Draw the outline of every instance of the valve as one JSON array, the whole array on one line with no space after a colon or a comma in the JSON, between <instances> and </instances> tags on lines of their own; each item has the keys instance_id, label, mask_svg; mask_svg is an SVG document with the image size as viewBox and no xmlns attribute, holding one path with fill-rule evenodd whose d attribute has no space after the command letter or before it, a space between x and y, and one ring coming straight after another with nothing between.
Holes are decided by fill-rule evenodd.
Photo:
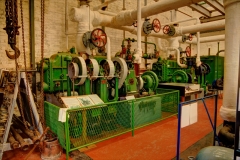
<instances>
[{"instance_id":1,"label":"valve","mask_svg":"<svg viewBox=\"0 0 240 160\"><path fill-rule=\"evenodd\" d=\"M91 33L91 42L92 42L94 46L99 47L97 48L105 46L107 42L107 38L106 34L102 29L98 28L96 29L94 29Z\"/></svg>"},{"instance_id":2,"label":"valve","mask_svg":"<svg viewBox=\"0 0 240 160\"><path fill-rule=\"evenodd\" d=\"M192 34L189 34L188 37L187 37L190 42L191 40L192 42L193 36Z\"/></svg>"},{"instance_id":3,"label":"valve","mask_svg":"<svg viewBox=\"0 0 240 160\"><path fill-rule=\"evenodd\" d=\"M152 25L149 21L149 19L145 19L144 23L143 24L143 32L146 34L150 34L152 30Z\"/></svg>"},{"instance_id":4,"label":"valve","mask_svg":"<svg viewBox=\"0 0 240 160\"><path fill-rule=\"evenodd\" d=\"M182 42L186 42L187 38L187 36L186 35L182 35Z\"/></svg>"},{"instance_id":5,"label":"valve","mask_svg":"<svg viewBox=\"0 0 240 160\"><path fill-rule=\"evenodd\" d=\"M164 34L168 34L169 36L173 36L175 34L175 30L174 26L169 25L165 25L163 28L163 32Z\"/></svg>"},{"instance_id":6,"label":"valve","mask_svg":"<svg viewBox=\"0 0 240 160\"><path fill-rule=\"evenodd\" d=\"M137 27L137 21L135 21L135 23L134 21L132 25L135 27Z\"/></svg>"},{"instance_id":7,"label":"valve","mask_svg":"<svg viewBox=\"0 0 240 160\"><path fill-rule=\"evenodd\" d=\"M187 58L188 57L192 56L191 55L191 50L190 46L187 46L185 50Z\"/></svg>"},{"instance_id":8,"label":"valve","mask_svg":"<svg viewBox=\"0 0 240 160\"><path fill-rule=\"evenodd\" d=\"M161 30L161 25L160 21L156 18L152 21L152 28L156 34L157 33Z\"/></svg>"},{"instance_id":9,"label":"valve","mask_svg":"<svg viewBox=\"0 0 240 160\"><path fill-rule=\"evenodd\" d=\"M145 19L144 23L143 24L143 30L145 34L150 34L152 30L156 33L158 33L159 32L161 28L161 24L159 20L156 18L152 21L152 23L149 22L149 19Z\"/></svg>"}]
</instances>

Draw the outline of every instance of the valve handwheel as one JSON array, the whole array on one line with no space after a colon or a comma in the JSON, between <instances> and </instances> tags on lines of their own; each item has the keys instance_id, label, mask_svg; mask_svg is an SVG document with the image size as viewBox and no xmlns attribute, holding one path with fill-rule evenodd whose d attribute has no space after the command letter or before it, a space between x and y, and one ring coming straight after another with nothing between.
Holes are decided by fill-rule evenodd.
<instances>
[{"instance_id":1,"label":"valve handwheel","mask_svg":"<svg viewBox=\"0 0 240 160\"><path fill-rule=\"evenodd\" d=\"M159 32L161 28L161 24L159 20L156 18L155 18L152 23L152 27L155 33L158 33Z\"/></svg>"},{"instance_id":2,"label":"valve handwheel","mask_svg":"<svg viewBox=\"0 0 240 160\"><path fill-rule=\"evenodd\" d=\"M192 41L193 37L192 34L189 34L188 39L190 41Z\"/></svg>"},{"instance_id":3,"label":"valve handwheel","mask_svg":"<svg viewBox=\"0 0 240 160\"><path fill-rule=\"evenodd\" d=\"M192 56L191 55L191 50L190 46L187 46L185 50L187 58L188 57Z\"/></svg>"},{"instance_id":4,"label":"valve handwheel","mask_svg":"<svg viewBox=\"0 0 240 160\"><path fill-rule=\"evenodd\" d=\"M170 31L170 26L169 25L165 25L163 28L163 32L164 34L168 34Z\"/></svg>"},{"instance_id":5,"label":"valve handwheel","mask_svg":"<svg viewBox=\"0 0 240 160\"><path fill-rule=\"evenodd\" d=\"M137 27L137 21L135 21L132 25L135 27Z\"/></svg>"},{"instance_id":6,"label":"valve handwheel","mask_svg":"<svg viewBox=\"0 0 240 160\"><path fill-rule=\"evenodd\" d=\"M107 37L105 32L101 29L97 28L98 29L94 29L91 33L91 42L92 42L94 46L98 47L102 47L106 45L107 41Z\"/></svg>"}]
</instances>

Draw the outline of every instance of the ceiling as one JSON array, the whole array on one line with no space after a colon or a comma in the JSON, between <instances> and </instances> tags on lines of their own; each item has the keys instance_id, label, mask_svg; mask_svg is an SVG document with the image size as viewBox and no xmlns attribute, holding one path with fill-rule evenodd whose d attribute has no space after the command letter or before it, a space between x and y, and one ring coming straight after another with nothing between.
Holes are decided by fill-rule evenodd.
<instances>
[{"instance_id":1,"label":"ceiling","mask_svg":"<svg viewBox=\"0 0 240 160\"><path fill-rule=\"evenodd\" d=\"M222 0L205 0L195 4L191 4L189 7L203 15L200 19L201 23L203 23L217 20L224 19L225 17L225 13Z\"/></svg>"}]
</instances>

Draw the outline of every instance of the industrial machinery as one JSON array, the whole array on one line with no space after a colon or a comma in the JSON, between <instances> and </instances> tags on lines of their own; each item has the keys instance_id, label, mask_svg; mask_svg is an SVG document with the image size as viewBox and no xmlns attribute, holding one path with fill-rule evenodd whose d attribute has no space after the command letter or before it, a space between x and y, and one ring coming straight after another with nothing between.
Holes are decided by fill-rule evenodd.
<instances>
[{"instance_id":1,"label":"industrial machinery","mask_svg":"<svg viewBox=\"0 0 240 160\"><path fill-rule=\"evenodd\" d=\"M211 55L207 56L201 56L201 61L205 63L209 64L210 68L215 72L210 72L210 73L206 75L206 83L210 85L212 85L212 83L213 81L218 79L222 77L224 72L224 57L217 55Z\"/></svg>"},{"instance_id":2,"label":"industrial machinery","mask_svg":"<svg viewBox=\"0 0 240 160\"><path fill-rule=\"evenodd\" d=\"M196 64L196 58L195 56L191 56L191 51L189 45L184 52L180 50L180 54L182 53L186 53L186 57L181 57L180 59L181 63L186 65L187 67L184 68L178 65L177 60L170 57L167 59L163 59L159 57L157 62L153 63L152 67L152 71L155 72L158 77L159 81L159 82L164 83L164 82L185 83L195 83L200 84L200 87L205 89L206 91L206 76L210 73L211 69L211 68L208 64L203 62L198 67Z\"/></svg>"}]
</instances>

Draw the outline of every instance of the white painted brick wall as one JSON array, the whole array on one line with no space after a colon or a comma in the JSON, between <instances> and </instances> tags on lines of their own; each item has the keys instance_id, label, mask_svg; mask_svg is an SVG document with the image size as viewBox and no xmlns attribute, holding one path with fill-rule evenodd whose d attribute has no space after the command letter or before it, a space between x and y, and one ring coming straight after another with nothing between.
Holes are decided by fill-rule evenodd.
<instances>
[{"instance_id":1,"label":"white painted brick wall","mask_svg":"<svg viewBox=\"0 0 240 160\"><path fill-rule=\"evenodd\" d=\"M65 32L65 0L45 0L45 19L44 50L44 57L49 57L53 54L63 51L67 51L66 37ZM7 36L6 32L1 28L5 28L5 0L0 0L0 52L1 56L0 61L0 68L14 68L15 66L14 60L8 59L5 53L5 49L11 51L11 49L7 42ZM39 62L41 58L41 27L40 0L35 2L35 50L36 62ZM123 38L123 31L106 27L106 31L107 35L111 40L111 55L113 56L121 50L121 46ZM30 66L29 35L29 21L28 0L23 0L24 18L24 27L26 50L27 64L28 68ZM109 4L107 10L115 13L122 11L123 3L121 0ZM155 18L158 18L162 24L166 23L170 21L170 12L165 12L160 14L149 17L151 21ZM217 51L217 42L212 42L214 43L201 44L201 53L206 54L208 53L208 48L210 48L213 53ZM23 66L24 59L23 58L22 33L21 28L19 30L20 34L17 38L17 48L18 46L22 54L18 60L19 64ZM126 4L125 6L127 10L137 8L137 0L126 0ZM77 23L69 21L69 33L75 33L76 29ZM69 35L68 44L69 49L73 46L75 46L75 35ZM187 7L183 7L179 9L185 12L190 15L194 16L199 15ZM68 0L68 10L79 5L77 0ZM101 4L101 0L93 0L91 3L91 8ZM189 18L185 15L181 13L177 12L177 20ZM125 38L135 38L136 40L136 35L133 35L125 31ZM152 53L154 48L150 45L148 45L148 52ZM19 19L19 25L21 26L20 8L18 8L19 14L18 21ZM148 37L148 42L155 42L155 38ZM220 49L224 49L224 42L220 42ZM196 46L192 45L192 52L196 52ZM181 48L185 48L188 44L181 44ZM155 3L153 0L148 0L148 4ZM132 44L132 49L136 48L136 43ZM192 25L193 21L188 23L183 25ZM144 1L142 1L142 6L144 6ZM144 43L142 46L144 52ZM143 42L145 37L142 37Z\"/></svg>"}]
</instances>

